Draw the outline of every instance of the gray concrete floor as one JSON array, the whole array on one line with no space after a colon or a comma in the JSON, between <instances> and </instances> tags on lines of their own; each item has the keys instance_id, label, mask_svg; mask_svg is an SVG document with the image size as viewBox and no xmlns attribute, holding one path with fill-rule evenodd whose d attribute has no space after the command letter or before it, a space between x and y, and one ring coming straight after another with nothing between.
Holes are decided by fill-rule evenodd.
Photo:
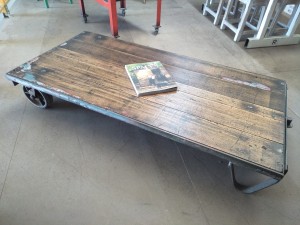
<instances>
[{"instance_id":1,"label":"gray concrete floor","mask_svg":"<svg viewBox=\"0 0 300 225\"><path fill-rule=\"evenodd\" d=\"M233 43L231 32L224 32L212 25L211 21L200 14L201 2L196 0L163 0L162 27L158 36L153 36L151 32L155 17L155 1L148 0L146 5L142 4L143 0L128 0L128 10L125 18L119 17L120 39L170 51L229 66L268 75L286 80L288 84L288 114L294 118L294 129L289 129L287 133L289 172L279 184L252 195L245 195L235 190L232 185L226 163L214 157L99 114L57 99L50 110L39 110L26 101L20 87L14 87L4 77L5 73L15 67L85 30L110 35L108 13L92 0L86 2L90 22L85 25L82 21L77 0L70 6L67 0L49 0L51 8L45 9L42 1L31 0L25 1L17 0L11 10L12 15L10 19L0 21L0 171L0 225L73 224L109 224L113 225L156 224L177 225L202 224L218 225L287 224L300 224L300 153L299 149L300 117L300 46L290 46L247 50L242 47L243 43ZM240 169L239 176L257 178L255 174Z\"/></svg>"}]
</instances>

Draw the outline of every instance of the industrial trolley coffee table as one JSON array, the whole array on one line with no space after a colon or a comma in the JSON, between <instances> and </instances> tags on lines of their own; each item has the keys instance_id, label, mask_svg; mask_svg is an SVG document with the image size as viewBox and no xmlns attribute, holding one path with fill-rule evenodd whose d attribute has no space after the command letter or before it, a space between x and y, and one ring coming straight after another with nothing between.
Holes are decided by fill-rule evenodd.
<instances>
[{"instance_id":1,"label":"industrial trolley coffee table","mask_svg":"<svg viewBox=\"0 0 300 225\"><path fill-rule=\"evenodd\" d=\"M42 108L48 107L51 103L54 96L166 137L229 161L229 167L235 187L247 193L251 193L273 185L283 178L287 171L286 130L287 124L286 108L287 86L285 81L222 66L152 48L123 41L90 32L84 32L62 44L13 70L7 73L6 77L16 85L22 84L25 95L35 105ZM178 91L141 97L137 97L125 70L124 65L149 61L161 61L169 72L174 76L178 86ZM254 186L246 187L239 183L235 178L234 166L246 167L268 176L266 180Z\"/></svg>"}]
</instances>

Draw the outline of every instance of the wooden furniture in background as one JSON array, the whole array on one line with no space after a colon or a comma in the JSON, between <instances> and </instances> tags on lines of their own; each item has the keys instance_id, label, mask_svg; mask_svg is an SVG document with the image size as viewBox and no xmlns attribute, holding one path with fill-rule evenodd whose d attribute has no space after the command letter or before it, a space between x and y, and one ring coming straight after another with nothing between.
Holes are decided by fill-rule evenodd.
<instances>
[{"instance_id":1,"label":"wooden furniture in background","mask_svg":"<svg viewBox=\"0 0 300 225\"><path fill-rule=\"evenodd\" d=\"M245 43L245 47L247 48L268 47L272 46L291 45L300 43L300 34L296 34L296 30L300 23L300 0L270 0L267 6L266 11L261 24L256 35L253 37L247 39ZM277 23L280 17L283 10L288 4L294 4L294 9L291 16L290 15L289 22L285 25L283 27L281 23ZM285 29L285 32L279 34L275 32L277 25Z\"/></svg>"},{"instance_id":2,"label":"wooden furniture in background","mask_svg":"<svg viewBox=\"0 0 300 225\"><path fill-rule=\"evenodd\" d=\"M4 17L4 18L8 18L8 15L10 12L7 6L7 5L9 1L10 0L0 0L0 13L2 13Z\"/></svg>"},{"instance_id":3,"label":"wooden furniture in background","mask_svg":"<svg viewBox=\"0 0 300 225\"><path fill-rule=\"evenodd\" d=\"M297 28L300 22L300 0L206 0L205 4L202 5L203 15L211 15L214 19L214 25L218 25L222 19L222 22L220 28L223 29L228 28L234 32L234 41L239 41L246 38L245 47L248 48L265 47L285 45L299 44L300 40L300 34L295 34ZM287 5L294 5L294 7L289 18L283 18L287 16L282 13ZM288 20L287 24L279 20L283 19L283 21ZM224 9L225 11L223 16Z\"/></svg>"},{"instance_id":4,"label":"wooden furniture in background","mask_svg":"<svg viewBox=\"0 0 300 225\"><path fill-rule=\"evenodd\" d=\"M265 11L265 9L268 4L268 0L237 0L242 7L240 18L237 21L236 18L231 18L230 16L230 12L233 6L235 1L233 0L229 0L228 3L220 28L221 29L225 29L225 27L229 28L230 29L235 33L234 40L235 42L240 41L240 40L244 34L252 34L252 36L257 33L263 18ZM251 17L258 17L257 20L251 20ZM248 30L245 30L246 26L248 27ZM254 22L253 24L250 22Z\"/></svg>"},{"instance_id":5,"label":"wooden furniture in background","mask_svg":"<svg viewBox=\"0 0 300 225\"><path fill-rule=\"evenodd\" d=\"M111 32L114 37L119 37L118 32L118 22L117 13L116 2L117 0L96 0L100 5L104 7L109 11L110 25ZM161 14L161 10L162 0L157 0L157 6L156 23L154 26L154 34L157 35L160 27ZM86 24L88 15L86 13L84 0L79 0L82 13L85 24ZM125 16L126 4L126 0L119 0L117 1L120 1L120 7L122 11L122 16Z\"/></svg>"}]
</instances>

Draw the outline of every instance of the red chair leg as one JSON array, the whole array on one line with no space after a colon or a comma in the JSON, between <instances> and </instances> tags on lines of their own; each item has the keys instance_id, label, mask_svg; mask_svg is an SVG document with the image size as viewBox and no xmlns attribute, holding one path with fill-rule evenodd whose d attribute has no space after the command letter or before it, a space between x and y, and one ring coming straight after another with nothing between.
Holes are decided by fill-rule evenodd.
<instances>
[{"instance_id":1,"label":"red chair leg","mask_svg":"<svg viewBox=\"0 0 300 225\"><path fill-rule=\"evenodd\" d=\"M111 32L114 37L119 37L118 34L118 21L117 17L116 2L115 0L110 0L109 2L109 6L108 11L109 9L110 24Z\"/></svg>"},{"instance_id":2,"label":"red chair leg","mask_svg":"<svg viewBox=\"0 0 300 225\"><path fill-rule=\"evenodd\" d=\"M161 8L162 2L161 0L157 0L157 14L156 23L156 27L160 27L161 12Z\"/></svg>"},{"instance_id":3,"label":"red chair leg","mask_svg":"<svg viewBox=\"0 0 300 225\"><path fill-rule=\"evenodd\" d=\"M156 20L156 24L154 25L155 31L154 30L154 35L157 35L160 27L161 11L162 2L161 0L157 0L157 11Z\"/></svg>"},{"instance_id":4,"label":"red chair leg","mask_svg":"<svg viewBox=\"0 0 300 225\"><path fill-rule=\"evenodd\" d=\"M121 0L120 3L120 7L121 9L125 9L126 7L126 0Z\"/></svg>"},{"instance_id":5,"label":"red chair leg","mask_svg":"<svg viewBox=\"0 0 300 225\"><path fill-rule=\"evenodd\" d=\"M87 23L87 16L88 16L85 11L85 9L84 0L79 0L79 3L82 11L82 15L85 23Z\"/></svg>"}]
</instances>

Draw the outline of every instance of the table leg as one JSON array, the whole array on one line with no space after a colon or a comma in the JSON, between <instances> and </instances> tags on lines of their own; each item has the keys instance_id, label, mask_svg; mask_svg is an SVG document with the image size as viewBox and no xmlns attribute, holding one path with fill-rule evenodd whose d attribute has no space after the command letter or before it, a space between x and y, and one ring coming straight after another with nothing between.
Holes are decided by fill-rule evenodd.
<instances>
[{"instance_id":1,"label":"table leg","mask_svg":"<svg viewBox=\"0 0 300 225\"><path fill-rule=\"evenodd\" d=\"M154 33L156 36L158 33L159 29L161 26L160 27L161 14L162 0L157 0L157 10L156 21L156 25L154 25L155 30Z\"/></svg>"},{"instance_id":2,"label":"table leg","mask_svg":"<svg viewBox=\"0 0 300 225\"><path fill-rule=\"evenodd\" d=\"M300 4L293 6L296 8L297 6L297 8L294 15L292 19L289 23L289 27L287 32L286 35L287 37L291 37L295 32L300 22Z\"/></svg>"},{"instance_id":3,"label":"table leg","mask_svg":"<svg viewBox=\"0 0 300 225\"><path fill-rule=\"evenodd\" d=\"M87 23L87 19L88 15L86 14L85 9L84 0L79 0L80 6L82 11L82 15L85 23Z\"/></svg>"},{"instance_id":4,"label":"table leg","mask_svg":"<svg viewBox=\"0 0 300 225\"><path fill-rule=\"evenodd\" d=\"M4 0L0 1L1 2L0 9L0 13L2 13L4 18L9 18L8 14L10 14L10 12L7 5L9 1L10 0L6 1L8 0Z\"/></svg>"},{"instance_id":5,"label":"table leg","mask_svg":"<svg viewBox=\"0 0 300 225\"><path fill-rule=\"evenodd\" d=\"M48 8L49 8L48 0L44 0L45 7Z\"/></svg>"},{"instance_id":6,"label":"table leg","mask_svg":"<svg viewBox=\"0 0 300 225\"><path fill-rule=\"evenodd\" d=\"M256 36L257 39L261 39L265 37L266 32L274 11L278 0L270 0L269 4L268 5L260 27Z\"/></svg>"},{"instance_id":7,"label":"table leg","mask_svg":"<svg viewBox=\"0 0 300 225\"><path fill-rule=\"evenodd\" d=\"M121 16L125 16L126 12L125 13L126 9L126 0L121 0L120 3L120 9L122 10L121 14L123 15Z\"/></svg>"},{"instance_id":8,"label":"table leg","mask_svg":"<svg viewBox=\"0 0 300 225\"><path fill-rule=\"evenodd\" d=\"M109 9L110 24L111 32L113 36L117 38L118 36L119 38L118 31L118 22L116 6L116 0L110 0L109 2L109 6L108 11Z\"/></svg>"},{"instance_id":9,"label":"table leg","mask_svg":"<svg viewBox=\"0 0 300 225\"><path fill-rule=\"evenodd\" d=\"M276 24L278 21L279 17L287 4L287 1L289 0L283 0L279 7L277 7L277 10L276 10L272 19L270 22L269 29L266 33L265 36L266 37L272 36L275 29Z\"/></svg>"},{"instance_id":10,"label":"table leg","mask_svg":"<svg viewBox=\"0 0 300 225\"><path fill-rule=\"evenodd\" d=\"M228 166L230 170L231 174L231 177L234 185L236 189L240 190L241 191L246 194L251 194L253 193L261 190L271 186L279 182L280 180L272 178L270 178L253 186L248 187L248 186L243 185L237 182L236 178L235 177L234 165L230 162L229 162Z\"/></svg>"},{"instance_id":11,"label":"table leg","mask_svg":"<svg viewBox=\"0 0 300 225\"><path fill-rule=\"evenodd\" d=\"M120 3L120 8L126 8L126 0L121 0Z\"/></svg>"}]
</instances>

